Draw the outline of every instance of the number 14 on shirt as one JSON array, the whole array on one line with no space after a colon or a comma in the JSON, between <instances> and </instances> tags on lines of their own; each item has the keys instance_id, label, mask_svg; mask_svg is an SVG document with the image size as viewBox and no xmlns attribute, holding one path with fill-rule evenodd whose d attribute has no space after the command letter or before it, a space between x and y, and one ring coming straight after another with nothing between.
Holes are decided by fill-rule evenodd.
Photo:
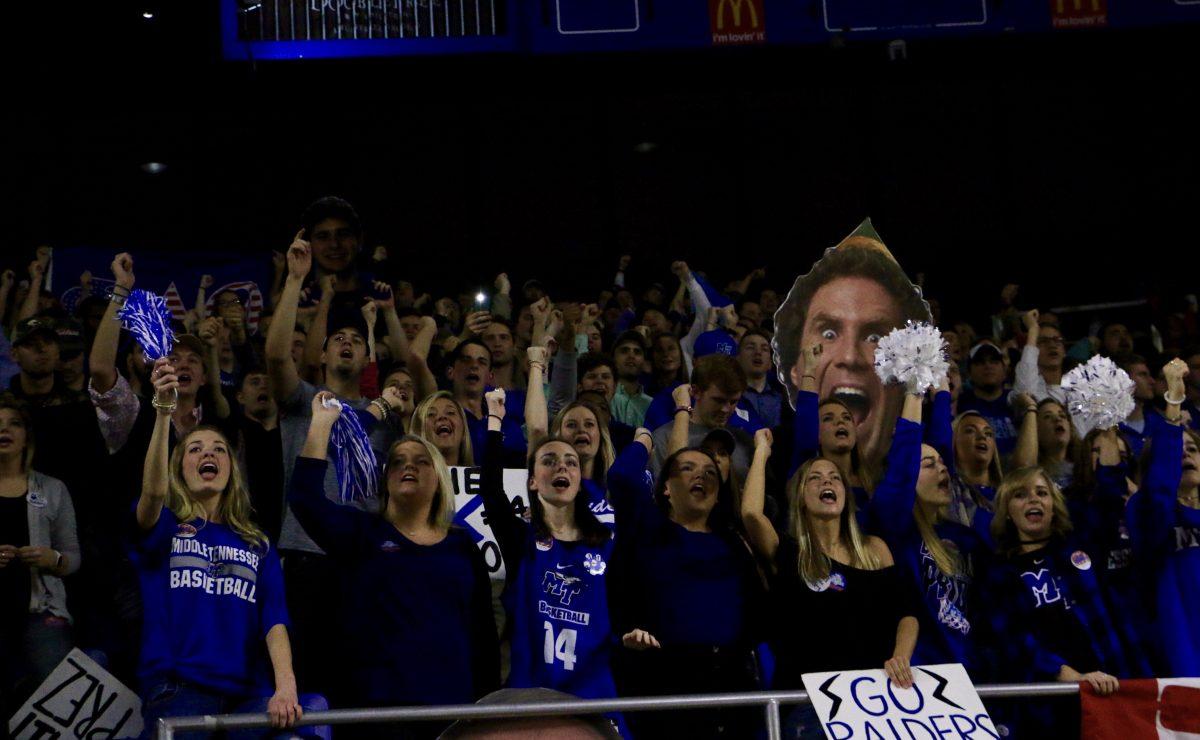
<instances>
[{"instance_id":1,"label":"number 14 on shirt","mask_svg":"<svg viewBox=\"0 0 1200 740\"><path fill-rule=\"evenodd\" d=\"M577 633L575 629L563 628L555 638L554 629L549 621L544 621L544 660L546 664L553 664L556 659L563 661L564 670L573 671L576 660L575 651Z\"/></svg>"}]
</instances>

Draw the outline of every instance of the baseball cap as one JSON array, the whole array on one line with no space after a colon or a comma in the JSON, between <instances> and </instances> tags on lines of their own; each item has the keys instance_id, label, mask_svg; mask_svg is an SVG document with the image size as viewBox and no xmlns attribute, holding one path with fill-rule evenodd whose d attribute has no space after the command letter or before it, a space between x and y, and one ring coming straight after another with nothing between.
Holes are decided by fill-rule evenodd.
<instances>
[{"instance_id":1,"label":"baseball cap","mask_svg":"<svg viewBox=\"0 0 1200 740\"><path fill-rule=\"evenodd\" d=\"M736 440L730 431L724 428L718 428L709 432L702 440L700 446L703 447L714 446L724 449L726 453L732 455L736 448Z\"/></svg>"},{"instance_id":2,"label":"baseball cap","mask_svg":"<svg viewBox=\"0 0 1200 740\"><path fill-rule=\"evenodd\" d=\"M207 361L208 353L208 347L198 336L191 334L180 334L175 336L174 346L186 348L197 354L203 361Z\"/></svg>"},{"instance_id":3,"label":"baseball cap","mask_svg":"<svg viewBox=\"0 0 1200 740\"><path fill-rule=\"evenodd\" d=\"M969 362L974 362L981 352L994 354L996 358L1003 358L1003 354L998 346L989 340L982 340L976 344L970 349L968 354ZM977 358L981 361L986 357Z\"/></svg>"},{"instance_id":4,"label":"baseball cap","mask_svg":"<svg viewBox=\"0 0 1200 740\"><path fill-rule=\"evenodd\" d=\"M693 349L693 355L695 359L714 354L722 354L733 357L738 351L738 342L733 336L723 329L714 329L714 330L703 333L696 338Z\"/></svg>"},{"instance_id":5,"label":"baseball cap","mask_svg":"<svg viewBox=\"0 0 1200 740\"><path fill-rule=\"evenodd\" d=\"M56 320L52 318L43 316L33 316L18 322L13 332L12 345L18 346L28 341L35 336L43 336L57 341L59 336L56 330Z\"/></svg>"},{"instance_id":6,"label":"baseball cap","mask_svg":"<svg viewBox=\"0 0 1200 740\"><path fill-rule=\"evenodd\" d=\"M84 350L83 326L80 322L71 318L59 319L54 328L58 338L60 350L60 358L65 360L72 359L81 354Z\"/></svg>"}]
</instances>

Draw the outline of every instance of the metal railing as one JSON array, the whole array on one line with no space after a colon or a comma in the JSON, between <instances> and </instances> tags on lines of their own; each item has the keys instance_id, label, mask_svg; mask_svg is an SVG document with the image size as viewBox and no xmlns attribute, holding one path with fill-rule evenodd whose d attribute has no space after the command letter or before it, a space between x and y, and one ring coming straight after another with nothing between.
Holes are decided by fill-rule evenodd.
<instances>
[{"instance_id":1,"label":"metal railing","mask_svg":"<svg viewBox=\"0 0 1200 740\"><path fill-rule=\"evenodd\" d=\"M739 693L520 703L503 705L478 704L334 710L306 713L299 722L299 726L359 724L391 722L502 718L594 715L615 712L659 711L730 707L759 706L764 709L768 740L781 740L782 732L780 705L809 702L807 691L787 692L753 692ZM176 732L212 731L270 727L266 713L162 718L158 722L159 740L174 740ZM1037 696L1061 696L1079 694L1079 684L1063 683L1041 683L1037 684L1001 684L978 686L976 690L981 699L1000 699Z\"/></svg>"}]
</instances>

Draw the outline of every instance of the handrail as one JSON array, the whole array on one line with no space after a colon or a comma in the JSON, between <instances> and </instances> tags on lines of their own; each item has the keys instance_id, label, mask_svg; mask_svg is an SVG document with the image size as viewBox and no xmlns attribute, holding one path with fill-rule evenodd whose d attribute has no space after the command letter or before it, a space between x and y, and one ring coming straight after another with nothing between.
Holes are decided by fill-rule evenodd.
<instances>
[{"instance_id":1,"label":"handrail","mask_svg":"<svg viewBox=\"0 0 1200 740\"><path fill-rule=\"evenodd\" d=\"M809 699L805 691L776 692L767 691L719 694L641 697L520 703L499 705L487 704L420 706L332 710L307 713L298 721L299 726L415 721L554 716L592 715L613 712L629 712L747 706L764 707L769 740L781 738L780 705L808 703ZM175 732L210 731L237 729L265 728L270 726L268 715L259 713L161 718L158 722L159 740L174 740ZM995 684L975 687L981 699L1037 696L1060 696L1078 694L1080 685L1071 683L1040 683L1036 684Z\"/></svg>"}]
</instances>

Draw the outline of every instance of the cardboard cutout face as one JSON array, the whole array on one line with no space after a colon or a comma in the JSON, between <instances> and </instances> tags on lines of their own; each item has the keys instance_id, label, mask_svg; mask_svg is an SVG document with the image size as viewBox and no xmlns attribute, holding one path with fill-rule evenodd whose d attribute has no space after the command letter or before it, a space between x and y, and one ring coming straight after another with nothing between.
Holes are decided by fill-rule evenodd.
<instances>
[{"instance_id":1,"label":"cardboard cutout face","mask_svg":"<svg viewBox=\"0 0 1200 740\"><path fill-rule=\"evenodd\" d=\"M859 453L867 466L877 469L887 452L903 399L902 387L885 387L874 372L874 350L880 338L909 319L930 321L929 308L917 286L913 285L867 219L838 245L828 248L809 273L799 276L775 316L776 333L771 346L780 380L788 389L793 409L802 375L813 375L819 400L833 397L843 402L854 415ZM813 367L805 369L803 347L822 346Z\"/></svg>"}]
</instances>

